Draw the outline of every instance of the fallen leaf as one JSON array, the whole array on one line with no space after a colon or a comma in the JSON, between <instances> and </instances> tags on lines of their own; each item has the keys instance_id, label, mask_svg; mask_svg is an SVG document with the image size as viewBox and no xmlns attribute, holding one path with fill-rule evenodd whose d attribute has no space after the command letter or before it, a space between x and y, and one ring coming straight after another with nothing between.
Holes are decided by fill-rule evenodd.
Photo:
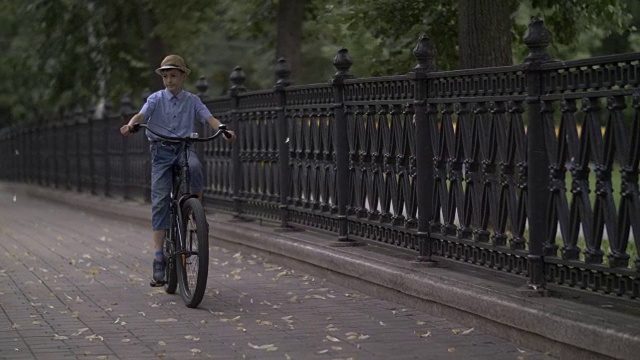
<instances>
[{"instance_id":1,"label":"fallen leaf","mask_svg":"<svg viewBox=\"0 0 640 360\"><path fill-rule=\"evenodd\" d=\"M166 346L166 342L162 341L158 341L157 345L158 344L160 346Z\"/></svg>"},{"instance_id":2,"label":"fallen leaf","mask_svg":"<svg viewBox=\"0 0 640 360\"><path fill-rule=\"evenodd\" d=\"M104 341L104 339L103 337L96 334L92 334L94 335L87 336L84 338L90 340L92 342L93 340L97 340Z\"/></svg>"},{"instance_id":3,"label":"fallen leaf","mask_svg":"<svg viewBox=\"0 0 640 360\"><path fill-rule=\"evenodd\" d=\"M248 347L249 346L254 349L270 351L274 351L278 348L274 346L274 344L257 345L251 344L253 343L248 343Z\"/></svg>"},{"instance_id":4,"label":"fallen leaf","mask_svg":"<svg viewBox=\"0 0 640 360\"><path fill-rule=\"evenodd\" d=\"M466 335L472 332L473 330L474 332L474 328L469 328L471 329L468 329L464 331L460 334L465 335Z\"/></svg>"},{"instance_id":5,"label":"fallen leaf","mask_svg":"<svg viewBox=\"0 0 640 360\"><path fill-rule=\"evenodd\" d=\"M67 336L57 335L59 334L54 334L54 336L53 340L64 340L69 338Z\"/></svg>"},{"instance_id":6,"label":"fallen leaf","mask_svg":"<svg viewBox=\"0 0 640 360\"><path fill-rule=\"evenodd\" d=\"M82 329L78 329L77 332L74 333L70 336L78 336L82 334L84 332L89 330L89 328L80 328Z\"/></svg>"},{"instance_id":7,"label":"fallen leaf","mask_svg":"<svg viewBox=\"0 0 640 360\"><path fill-rule=\"evenodd\" d=\"M450 348L448 348L448 352L452 353L456 351L456 349L452 347Z\"/></svg>"},{"instance_id":8,"label":"fallen leaf","mask_svg":"<svg viewBox=\"0 0 640 360\"><path fill-rule=\"evenodd\" d=\"M340 342L340 340L338 338L328 335L327 334L326 339L328 339L329 341L336 342Z\"/></svg>"},{"instance_id":9,"label":"fallen leaf","mask_svg":"<svg viewBox=\"0 0 640 360\"><path fill-rule=\"evenodd\" d=\"M166 319L156 319L155 322L158 323L164 323L173 322L177 322L177 319L173 318L168 318Z\"/></svg>"},{"instance_id":10,"label":"fallen leaf","mask_svg":"<svg viewBox=\"0 0 640 360\"><path fill-rule=\"evenodd\" d=\"M223 322L234 322L240 319L240 316L236 316L236 317L230 319L224 318L219 321Z\"/></svg>"}]
</instances>

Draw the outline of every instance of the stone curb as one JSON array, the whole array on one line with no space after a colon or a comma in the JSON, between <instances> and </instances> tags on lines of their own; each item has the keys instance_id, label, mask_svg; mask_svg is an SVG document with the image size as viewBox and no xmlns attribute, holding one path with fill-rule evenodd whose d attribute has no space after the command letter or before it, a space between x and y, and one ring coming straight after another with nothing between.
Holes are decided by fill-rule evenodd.
<instances>
[{"instance_id":1,"label":"stone curb","mask_svg":"<svg viewBox=\"0 0 640 360\"><path fill-rule=\"evenodd\" d=\"M284 260L288 259L310 271L319 271L335 280L391 300L411 305L461 323L482 326L486 330L507 339L563 359L609 358L636 359L640 351L639 318L570 301L549 297L524 297L511 287L474 281L456 275L450 270L434 267L425 268L413 266L409 261L383 255L374 256L359 247L334 247L326 236L309 232L278 232L272 227L234 221L231 216L217 213L207 217L214 230L210 236L229 245L254 249ZM34 186L10 184L19 192L108 215L122 216L134 221L149 224L150 205Z\"/></svg>"}]
</instances>

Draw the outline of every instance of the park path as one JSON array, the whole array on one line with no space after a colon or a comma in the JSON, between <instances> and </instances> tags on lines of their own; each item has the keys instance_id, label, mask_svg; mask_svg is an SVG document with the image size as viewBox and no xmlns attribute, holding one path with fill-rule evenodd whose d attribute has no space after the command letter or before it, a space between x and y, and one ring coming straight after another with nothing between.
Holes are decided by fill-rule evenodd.
<instances>
[{"instance_id":1,"label":"park path","mask_svg":"<svg viewBox=\"0 0 640 360\"><path fill-rule=\"evenodd\" d=\"M13 193L0 183L0 359L140 359L157 358L180 359L202 358L229 359L538 359L547 357L486 333L390 302L378 299L272 262L255 254L233 251L212 245L208 288L204 299L198 309L185 308L179 295L167 295L160 289L149 287L150 269L150 230L143 225L88 213L72 207Z\"/></svg>"}]
</instances>

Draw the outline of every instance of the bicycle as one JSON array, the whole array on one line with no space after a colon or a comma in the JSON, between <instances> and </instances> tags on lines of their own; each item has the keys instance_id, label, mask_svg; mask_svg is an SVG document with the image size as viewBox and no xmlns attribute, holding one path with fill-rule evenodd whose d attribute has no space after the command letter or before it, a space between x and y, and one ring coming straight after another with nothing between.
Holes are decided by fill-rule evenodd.
<instances>
[{"instance_id":1,"label":"bicycle","mask_svg":"<svg viewBox=\"0 0 640 360\"><path fill-rule=\"evenodd\" d=\"M194 308L198 306L203 298L207 282L209 261L208 226L202 205L195 194L191 193L189 181L188 149L193 143L210 141L222 135L228 136L227 129L224 124L219 126L216 132L212 136L201 138L195 133L190 137L172 137L163 135L155 131L146 124L137 124L133 126L132 132L136 132L143 128L164 140L179 143L182 148L182 157L180 165L173 165L172 174L173 183L170 195L170 228L166 230L163 245L163 251L165 258L165 280L158 282L151 282L150 286L157 287L164 286L165 293L174 294L179 284L181 296L187 307Z\"/></svg>"}]
</instances>

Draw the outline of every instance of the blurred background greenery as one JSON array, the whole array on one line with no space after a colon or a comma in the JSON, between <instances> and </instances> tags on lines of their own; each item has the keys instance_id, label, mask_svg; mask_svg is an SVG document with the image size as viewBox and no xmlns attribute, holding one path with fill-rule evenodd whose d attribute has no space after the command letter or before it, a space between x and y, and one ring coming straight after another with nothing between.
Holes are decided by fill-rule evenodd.
<instances>
[{"instance_id":1,"label":"blurred background greenery","mask_svg":"<svg viewBox=\"0 0 640 360\"><path fill-rule=\"evenodd\" d=\"M640 2L635 0L352 0L88 0L0 0L0 69L4 79L0 83L0 128L15 123L32 120L46 121L79 104L88 107L106 100L117 102L123 94L130 93L135 107L141 103L144 89L155 90L162 86L153 70L167 53L180 53L193 71L186 89L195 91L194 84L200 76L205 76L210 86L208 93L212 97L226 93L229 85L228 76L235 65L243 66L248 90L270 88L274 83L274 65L277 58L284 56L292 67L292 78L295 84L327 82L335 72L332 60L338 48L347 47L354 62L351 72L358 77L404 74L417 64L412 51L420 35L428 34L438 53L436 63L439 70L520 64L528 52L522 40L531 16L541 17L553 35L549 51L554 58L567 60L605 54L640 51L640 35L637 30L640 18Z\"/></svg>"}]
</instances>

